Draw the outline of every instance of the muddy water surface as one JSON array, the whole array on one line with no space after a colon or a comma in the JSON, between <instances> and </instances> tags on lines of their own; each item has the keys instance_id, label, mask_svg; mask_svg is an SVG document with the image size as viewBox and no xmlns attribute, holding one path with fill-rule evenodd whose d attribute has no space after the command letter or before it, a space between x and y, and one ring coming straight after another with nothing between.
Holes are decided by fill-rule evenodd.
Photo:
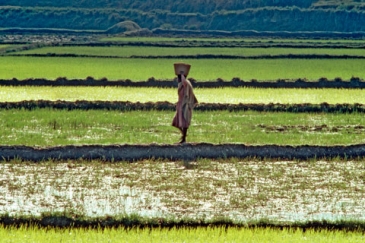
<instances>
[{"instance_id":1,"label":"muddy water surface","mask_svg":"<svg viewBox=\"0 0 365 243\"><path fill-rule=\"evenodd\" d=\"M202 160L189 162L143 161L135 163L113 163L69 161L60 163L50 162L34 163L18 162L0 163L0 213L14 215L39 215L44 212L64 212L94 217L99 216L111 216L134 213L150 217L176 217L209 218L222 216L241 221L266 218L283 221L292 221L354 219L365 220L365 162L337 160L329 161L315 160L302 162L294 161L242 161L233 159L216 161Z\"/></svg>"}]
</instances>

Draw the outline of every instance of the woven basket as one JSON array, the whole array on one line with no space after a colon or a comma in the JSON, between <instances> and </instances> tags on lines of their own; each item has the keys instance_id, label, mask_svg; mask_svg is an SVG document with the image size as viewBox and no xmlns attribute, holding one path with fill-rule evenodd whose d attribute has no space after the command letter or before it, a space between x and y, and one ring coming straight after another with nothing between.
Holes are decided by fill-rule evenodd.
<instances>
[{"instance_id":1,"label":"woven basket","mask_svg":"<svg viewBox=\"0 0 365 243\"><path fill-rule=\"evenodd\" d=\"M190 69L191 65L190 64L182 63L174 63L175 74L177 75L182 74L186 77L188 76Z\"/></svg>"}]
</instances>

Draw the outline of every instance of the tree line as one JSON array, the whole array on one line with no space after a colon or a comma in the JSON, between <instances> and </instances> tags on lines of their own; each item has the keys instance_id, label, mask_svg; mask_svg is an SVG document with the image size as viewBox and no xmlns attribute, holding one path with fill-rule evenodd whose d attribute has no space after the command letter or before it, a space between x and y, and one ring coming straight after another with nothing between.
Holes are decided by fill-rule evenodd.
<instances>
[{"instance_id":1,"label":"tree line","mask_svg":"<svg viewBox=\"0 0 365 243\"><path fill-rule=\"evenodd\" d=\"M0 28L18 27L23 28L56 28L80 30L105 30L120 22L128 20L135 22L142 28L152 29L156 28L167 29L200 30L220 30L231 31L246 30L269 31L322 31L355 32L365 31L365 11L334 8L318 8L320 1L310 0L246 0L242 1L230 0L174 0L138 1L126 0L122 1L112 0L98 0L92 1L88 0L78 1L72 0L58 1L30 0L15 1L11 0L0 0Z\"/></svg>"},{"instance_id":2,"label":"tree line","mask_svg":"<svg viewBox=\"0 0 365 243\"><path fill-rule=\"evenodd\" d=\"M295 6L302 8L309 8L313 3L319 1L317 0L252 0L176 0L122 0L124 1L116 0L66 0L60 1L38 0L0 0L0 5L31 7L50 7L65 8L69 7L78 8L100 8L133 9L137 9L143 11L149 11L153 9L158 10L167 10L173 12L187 13L188 12L197 12L205 14L215 11L230 10L265 7L272 6L280 7Z\"/></svg>"}]
</instances>

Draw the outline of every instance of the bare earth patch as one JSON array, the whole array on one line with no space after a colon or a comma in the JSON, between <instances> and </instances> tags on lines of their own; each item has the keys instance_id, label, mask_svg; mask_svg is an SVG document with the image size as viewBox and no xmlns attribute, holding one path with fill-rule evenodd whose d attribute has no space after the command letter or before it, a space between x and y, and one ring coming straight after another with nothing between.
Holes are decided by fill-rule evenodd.
<instances>
[{"instance_id":1,"label":"bare earth patch","mask_svg":"<svg viewBox=\"0 0 365 243\"><path fill-rule=\"evenodd\" d=\"M256 126L258 127L265 130L265 132L316 132L337 133L341 131L342 132L344 131L348 133L364 133L365 131L365 126L359 125L345 125L329 126L325 124L321 125L310 126L302 125L268 125L260 124Z\"/></svg>"}]
</instances>

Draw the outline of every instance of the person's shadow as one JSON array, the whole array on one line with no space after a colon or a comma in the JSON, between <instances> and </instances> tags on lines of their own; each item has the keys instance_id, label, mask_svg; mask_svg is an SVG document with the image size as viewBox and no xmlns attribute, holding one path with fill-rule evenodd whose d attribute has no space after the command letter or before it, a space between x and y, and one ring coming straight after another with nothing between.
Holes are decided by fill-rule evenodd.
<instances>
[{"instance_id":1,"label":"person's shadow","mask_svg":"<svg viewBox=\"0 0 365 243\"><path fill-rule=\"evenodd\" d=\"M183 159L183 165L186 170L192 170L197 168L198 166L197 162L195 161L193 161L185 159L184 161Z\"/></svg>"}]
</instances>

